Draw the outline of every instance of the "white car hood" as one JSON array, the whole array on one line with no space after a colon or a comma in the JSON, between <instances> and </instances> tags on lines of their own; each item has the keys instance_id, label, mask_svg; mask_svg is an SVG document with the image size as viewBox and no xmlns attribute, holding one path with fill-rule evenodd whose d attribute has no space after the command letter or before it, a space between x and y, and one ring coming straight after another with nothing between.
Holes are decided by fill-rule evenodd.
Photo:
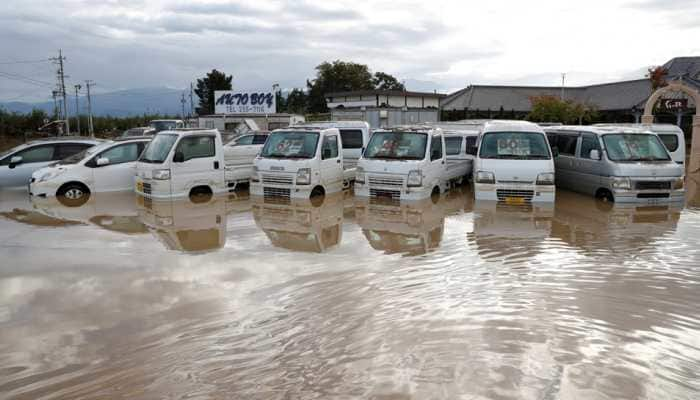
<instances>
[{"instance_id":1,"label":"white car hood","mask_svg":"<svg viewBox=\"0 0 700 400\"><path fill-rule=\"evenodd\" d=\"M363 158L358 161L358 166L364 169L365 173L396 174L407 175L411 170L421 169L424 160L407 160L403 161L399 160L387 160L367 159Z\"/></svg>"}]
</instances>

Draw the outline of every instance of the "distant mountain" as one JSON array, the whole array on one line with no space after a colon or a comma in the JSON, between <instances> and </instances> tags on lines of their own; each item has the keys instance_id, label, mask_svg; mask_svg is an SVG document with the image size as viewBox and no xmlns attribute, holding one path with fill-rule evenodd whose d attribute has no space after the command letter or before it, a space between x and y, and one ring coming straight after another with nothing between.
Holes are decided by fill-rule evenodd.
<instances>
[{"instance_id":1,"label":"distant mountain","mask_svg":"<svg viewBox=\"0 0 700 400\"><path fill-rule=\"evenodd\" d=\"M130 89L104 93L95 93L91 95L93 115L129 116L146 114L157 114L180 115L182 111L181 96L184 90L161 87ZM50 114L53 112L54 105L53 101L34 103L12 102L0 102L0 108L13 112L24 113L30 112L34 109L40 109ZM68 96L68 111L71 116L75 115L75 96ZM87 114L87 100L84 96L80 96L79 103L81 114ZM189 112L189 88L186 93L185 113ZM196 107L198 100L196 95L193 99Z\"/></svg>"}]
</instances>

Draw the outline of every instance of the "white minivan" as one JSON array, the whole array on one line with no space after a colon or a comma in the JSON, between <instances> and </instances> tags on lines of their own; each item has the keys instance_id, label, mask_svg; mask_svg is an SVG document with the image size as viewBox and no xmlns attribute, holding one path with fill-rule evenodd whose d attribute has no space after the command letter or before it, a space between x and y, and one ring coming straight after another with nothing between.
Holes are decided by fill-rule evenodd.
<instances>
[{"instance_id":1,"label":"white minivan","mask_svg":"<svg viewBox=\"0 0 700 400\"><path fill-rule=\"evenodd\" d=\"M309 198L341 191L346 184L344 177L342 140L338 128L326 128L302 126L279 129L271 132L260 154L254 161L254 170L251 178L250 193L257 196L291 198Z\"/></svg>"},{"instance_id":2,"label":"white minivan","mask_svg":"<svg viewBox=\"0 0 700 400\"><path fill-rule=\"evenodd\" d=\"M355 185L355 195L366 197L386 197L396 200L420 200L445 191L449 188L449 180L443 130L426 125L418 125L378 130L374 131L367 147L357 166Z\"/></svg>"},{"instance_id":3,"label":"white minivan","mask_svg":"<svg viewBox=\"0 0 700 400\"><path fill-rule=\"evenodd\" d=\"M532 202L553 202L555 198L555 170L553 156L544 130L536 124L524 121L504 121L495 120L486 122L480 126L473 171L474 191L476 200L486 200L501 201L513 204L522 204Z\"/></svg>"},{"instance_id":4,"label":"white minivan","mask_svg":"<svg viewBox=\"0 0 700 400\"><path fill-rule=\"evenodd\" d=\"M681 128L676 125L670 124L665 124L656 123L652 124L596 124L596 126L619 127L631 127L644 129L656 133L670 154L673 161L681 165L685 165L686 157L686 146L684 134Z\"/></svg>"},{"instance_id":5,"label":"white minivan","mask_svg":"<svg viewBox=\"0 0 700 400\"><path fill-rule=\"evenodd\" d=\"M64 205L70 205L79 206L86 202L91 193L102 192L110 192L132 190L135 171L135 162L150 140L149 138L126 138L106 142L69 157L57 163L33 172L29 188L31 196L47 197L57 196Z\"/></svg>"}]
</instances>

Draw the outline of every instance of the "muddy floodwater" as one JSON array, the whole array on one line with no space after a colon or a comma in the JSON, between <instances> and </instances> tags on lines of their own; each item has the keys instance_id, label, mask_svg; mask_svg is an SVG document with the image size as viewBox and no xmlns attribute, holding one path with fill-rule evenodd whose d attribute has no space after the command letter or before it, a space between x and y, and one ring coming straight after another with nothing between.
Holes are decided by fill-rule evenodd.
<instances>
[{"instance_id":1,"label":"muddy floodwater","mask_svg":"<svg viewBox=\"0 0 700 400\"><path fill-rule=\"evenodd\" d=\"M361 201L346 194L325 197L323 203L267 201L243 193L202 202L148 202L129 193L93 196L80 207L68 207L53 199L29 199L25 190L0 190L0 399L696 399L700 398L700 209L697 205L615 206L562 190L550 207L475 202L468 186L432 201L407 204Z\"/></svg>"}]
</instances>

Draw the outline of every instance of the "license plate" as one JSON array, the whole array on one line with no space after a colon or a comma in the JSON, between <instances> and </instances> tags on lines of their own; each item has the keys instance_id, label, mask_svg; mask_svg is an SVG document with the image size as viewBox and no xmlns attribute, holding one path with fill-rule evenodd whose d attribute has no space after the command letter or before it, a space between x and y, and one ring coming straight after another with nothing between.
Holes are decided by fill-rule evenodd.
<instances>
[{"instance_id":1,"label":"license plate","mask_svg":"<svg viewBox=\"0 0 700 400\"><path fill-rule=\"evenodd\" d=\"M143 192L143 182L141 181L137 181L136 186L136 190L139 192Z\"/></svg>"},{"instance_id":2,"label":"license plate","mask_svg":"<svg viewBox=\"0 0 700 400\"><path fill-rule=\"evenodd\" d=\"M504 201L505 201L506 204L513 204L518 205L525 204L525 199L520 197L505 197Z\"/></svg>"}]
</instances>

